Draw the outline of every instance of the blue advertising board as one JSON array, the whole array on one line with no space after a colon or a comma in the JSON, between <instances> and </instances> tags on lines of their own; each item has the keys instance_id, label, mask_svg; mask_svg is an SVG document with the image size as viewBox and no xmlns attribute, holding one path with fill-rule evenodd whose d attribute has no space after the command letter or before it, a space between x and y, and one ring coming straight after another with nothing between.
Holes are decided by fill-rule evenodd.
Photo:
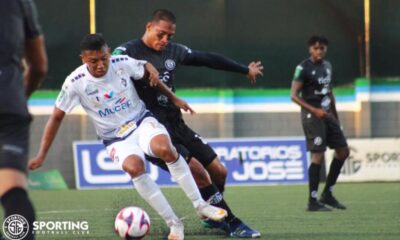
<instances>
[{"instance_id":1,"label":"blue advertising board","mask_svg":"<svg viewBox=\"0 0 400 240\"><path fill-rule=\"evenodd\" d=\"M308 181L307 168L308 165L305 142L303 138L282 138L274 139L264 138L262 139L233 139L209 140L208 142L214 149L218 155L221 161L228 168L227 185L277 184L303 183ZM100 142L96 141L89 142L85 141L78 141L73 144L74 153L75 175L77 188L82 189L99 188L132 187L132 183L130 177L120 169L108 156L104 147ZM175 184L168 173L146 161L146 168L151 177L161 186L170 186Z\"/></svg>"}]
</instances>

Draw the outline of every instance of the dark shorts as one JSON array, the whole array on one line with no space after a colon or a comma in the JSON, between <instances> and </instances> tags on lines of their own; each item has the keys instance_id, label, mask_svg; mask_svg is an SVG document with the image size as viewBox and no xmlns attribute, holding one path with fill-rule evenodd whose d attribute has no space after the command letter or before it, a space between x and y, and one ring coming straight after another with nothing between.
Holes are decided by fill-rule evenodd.
<instances>
[{"instance_id":1,"label":"dark shorts","mask_svg":"<svg viewBox=\"0 0 400 240\"><path fill-rule=\"evenodd\" d=\"M182 119L180 121L176 122L172 125L168 123L164 124L171 138L173 144L176 148L179 154L181 154L186 161L189 162L191 157L195 158L206 168L217 156L214 150L205 142L201 136L188 127ZM166 170L165 162L160 159L150 157L146 156L148 160Z\"/></svg>"},{"instance_id":2,"label":"dark shorts","mask_svg":"<svg viewBox=\"0 0 400 240\"><path fill-rule=\"evenodd\" d=\"M12 168L26 173L27 171L28 150L29 142L29 134L31 118L29 117L24 117L16 115L0 114L0 168Z\"/></svg>"},{"instance_id":3,"label":"dark shorts","mask_svg":"<svg viewBox=\"0 0 400 240\"><path fill-rule=\"evenodd\" d=\"M323 119L319 119L312 114L307 111L303 110L301 115L302 119L302 124L306 139L307 146L307 150L313 152L324 152L327 146L332 149L340 148L348 146L346 139L336 118L331 114L327 118Z\"/></svg>"}]
</instances>

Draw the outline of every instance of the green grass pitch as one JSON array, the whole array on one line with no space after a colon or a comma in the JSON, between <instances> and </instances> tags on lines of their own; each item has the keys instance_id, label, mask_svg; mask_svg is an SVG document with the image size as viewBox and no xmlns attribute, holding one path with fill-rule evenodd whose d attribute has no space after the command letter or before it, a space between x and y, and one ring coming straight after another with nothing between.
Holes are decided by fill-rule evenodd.
<instances>
[{"instance_id":1,"label":"green grass pitch","mask_svg":"<svg viewBox=\"0 0 400 240\"><path fill-rule=\"evenodd\" d=\"M305 212L307 185L290 185L239 187L228 187L225 194L225 198L237 216L262 233L261 239L282 240L378 240L400 240L400 183L339 183L335 189L335 196L348 206L347 210L335 210L331 212L317 212L311 213ZM165 224L155 212L131 189L112 189L110 190L95 190L35 191L29 192L36 208L38 220L45 221L88 221L90 234L86 235L73 234L65 235L39 235L36 239L118 239L113 230L114 218L119 209L133 204L143 208L149 213L152 223L150 235L145 239L166 239L168 229ZM184 218L186 236L185 239L226 239L223 233L217 230L204 229L187 199L179 188L164 188L162 189L178 216Z\"/></svg>"}]
</instances>

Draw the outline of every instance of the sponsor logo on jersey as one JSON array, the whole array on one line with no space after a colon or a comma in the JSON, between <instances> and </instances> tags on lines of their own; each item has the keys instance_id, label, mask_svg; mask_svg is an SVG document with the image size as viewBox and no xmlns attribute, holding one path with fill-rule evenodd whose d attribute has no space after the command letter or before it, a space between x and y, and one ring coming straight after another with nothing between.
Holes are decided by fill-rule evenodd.
<instances>
[{"instance_id":1,"label":"sponsor logo on jersey","mask_svg":"<svg viewBox=\"0 0 400 240\"><path fill-rule=\"evenodd\" d=\"M106 92L104 95L105 98L108 99L112 99L114 95L114 92L112 91L108 91L110 92Z\"/></svg>"},{"instance_id":2,"label":"sponsor logo on jersey","mask_svg":"<svg viewBox=\"0 0 400 240\"><path fill-rule=\"evenodd\" d=\"M171 70L175 69L176 65L175 61L171 59L168 59L165 61L165 65L166 69L171 71Z\"/></svg>"},{"instance_id":3,"label":"sponsor logo on jersey","mask_svg":"<svg viewBox=\"0 0 400 240\"><path fill-rule=\"evenodd\" d=\"M122 97L118 99L115 103L116 104L121 104L125 102L126 98L127 97Z\"/></svg>"},{"instance_id":4,"label":"sponsor logo on jersey","mask_svg":"<svg viewBox=\"0 0 400 240\"><path fill-rule=\"evenodd\" d=\"M121 78L121 84L125 87L127 87L127 80L125 78Z\"/></svg>"},{"instance_id":5,"label":"sponsor logo on jersey","mask_svg":"<svg viewBox=\"0 0 400 240\"><path fill-rule=\"evenodd\" d=\"M104 117L108 117L106 116L112 115L119 112L123 110L129 109L132 105L131 100L125 101L125 97L122 102L122 98L120 98L117 102L115 106L111 107L107 107L101 110L101 108L98 112L99 116L103 118Z\"/></svg>"},{"instance_id":6,"label":"sponsor logo on jersey","mask_svg":"<svg viewBox=\"0 0 400 240\"><path fill-rule=\"evenodd\" d=\"M85 89L85 92L88 96L97 94L99 91L95 86L89 84Z\"/></svg>"}]
</instances>

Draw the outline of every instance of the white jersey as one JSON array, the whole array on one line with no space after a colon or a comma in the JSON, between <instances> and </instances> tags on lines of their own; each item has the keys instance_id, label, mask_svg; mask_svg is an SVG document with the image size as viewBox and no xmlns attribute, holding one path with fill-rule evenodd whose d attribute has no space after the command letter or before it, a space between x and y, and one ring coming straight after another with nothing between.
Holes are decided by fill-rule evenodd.
<instances>
[{"instance_id":1,"label":"white jersey","mask_svg":"<svg viewBox=\"0 0 400 240\"><path fill-rule=\"evenodd\" d=\"M64 83L56 101L56 107L67 113L71 111L76 105L80 104L90 117L94 123L98 136L104 140L108 140L124 136L136 127L135 122L141 119L147 112L145 105L139 98L135 88L131 79L137 80L142 78L144 74L144 65L147 61L139 61L124 55L111 56L108 71L102 78L96 78L91 75L88 70L86 64L79 67L68 76Z\"/></svg>"}]
</instances>

